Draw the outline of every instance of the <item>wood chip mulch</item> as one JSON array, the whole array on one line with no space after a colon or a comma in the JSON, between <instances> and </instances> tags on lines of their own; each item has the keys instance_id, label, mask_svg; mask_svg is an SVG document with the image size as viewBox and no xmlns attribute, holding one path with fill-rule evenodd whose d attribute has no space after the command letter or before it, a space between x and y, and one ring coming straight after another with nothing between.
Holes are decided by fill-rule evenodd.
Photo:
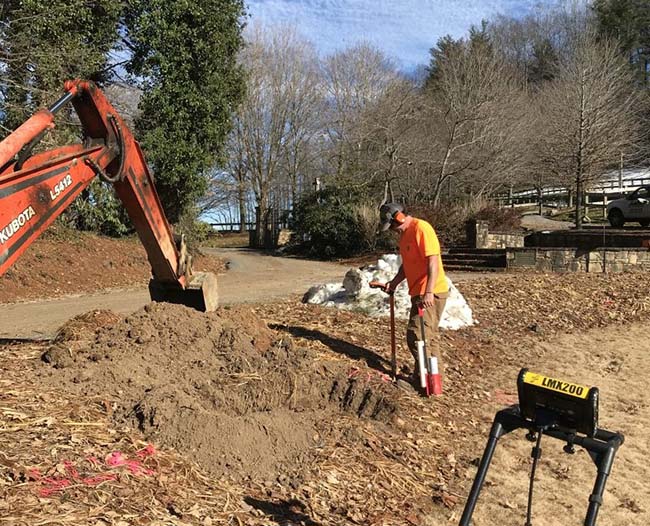
<instances>
[{"instance_id":1,"label":"wood chip mulch","mask_svg":"<svg viewBox=\"0 0 650 526\"><path fill-rule=\"evenodd\" d=\"M394 388L400 411L392 426L342 413L341 420L355 432L323 441L316 452L316 459L299 483L279 477L272 485L253 481L240 484L209 478L193 460L149 442L136 430L118 427L111 419L112 407L101 399L70 398L63 390L46 390L32 382L30 371L40 359L44 347L34 343L5 345L0 350L0 524L25 525L214 525L218 524L258 526L272 524L339 525L429 525L458 521L490 423L490 414L512 400L515 378L512 372L525 365L531 342L559 334L645 321L650 309L650 282L641 274L588 275L584 274L534 274L491 277L456 284L474 311L478 324L460 331L442 333L441 342L445 372L445 395L431 400ZM291 336L297 345L315 348L320 360L343 361L365 374L368 382L381 382L389 369L390 343L387 319L369 318L361 314L302 304L295 298L254 309L282 337ZM398 363L406 364L411 358L401 341L405 326L398 322Z\"/></svg>"}]
</instances>

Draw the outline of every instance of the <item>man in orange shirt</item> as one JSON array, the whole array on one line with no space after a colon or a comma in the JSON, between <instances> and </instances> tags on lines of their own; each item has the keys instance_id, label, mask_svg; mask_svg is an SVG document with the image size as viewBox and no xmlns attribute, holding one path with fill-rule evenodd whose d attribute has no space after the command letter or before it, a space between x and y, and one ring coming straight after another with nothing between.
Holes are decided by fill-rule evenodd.
<instances>
[{"instance_id":1,"label":"man in orange shirt","mask_svg":"<svg viewBox=\"0 0 650 526\"><path fill-rule=\"evenodd\" d=\"M448 294L449 290L442 263L440 245L434 229L428 222L408 215L402 205L394 203L388 203L381 206L380 213L382 230L390 229L399 234L399 249L402 263L397 274L386 286L387 293L393 291L406 278L411 298L411 306L406 337L408 347L415 360L413 382L415 386L419 386L419 381L417 341L422 339L421 328L418 311L418 307L424 307L425 340L430 356L437 356L441 375L442 371L438 339L438 327Z\"/></svg>"}]
</instances>

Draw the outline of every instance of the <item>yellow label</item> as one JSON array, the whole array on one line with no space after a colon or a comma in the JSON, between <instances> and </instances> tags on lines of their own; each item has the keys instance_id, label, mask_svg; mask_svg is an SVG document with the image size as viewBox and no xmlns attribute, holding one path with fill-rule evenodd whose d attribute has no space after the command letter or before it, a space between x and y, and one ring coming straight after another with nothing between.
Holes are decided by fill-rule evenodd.
<instances>
[{"instance_id":1,"label":"yellow label","mask_svg":"<svg viewBox=\"0 0 650 526\"><path fill-rule=\"evenodd\" d=\"M551 378L540 374L530 372L526 372L523 378L523 382L529 384L562 393L576 398L587 399L589 388L585 386Z\"/></svg>"}]
</instances>

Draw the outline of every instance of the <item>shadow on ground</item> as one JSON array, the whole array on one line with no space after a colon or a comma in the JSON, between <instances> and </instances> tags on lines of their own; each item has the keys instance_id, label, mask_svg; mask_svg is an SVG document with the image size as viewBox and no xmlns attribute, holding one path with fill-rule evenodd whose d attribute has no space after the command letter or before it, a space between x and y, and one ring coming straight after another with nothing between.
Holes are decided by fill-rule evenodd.
<instances>
[{"instance_id":1,"label":"shadow on ground","mask_svg":"<svg viewBox=\"0 0 650 526\"><path fill-rule=\"evenodd\" d=\"M294 337L302 338L313 341L319 341L335 352L349 357L356 360L363 360L369 367L378 371L384 374L391 374L390 362L374 352L370 350L340 339L332 337L318 330L307 329L303 327L291 326L280 324L272 324L268 326L274 330L279 330L288 333Z\"/></svg>"},{"instance_id":2,"label":"shadow on ground","mask_svg":"<svg viewBox=\"0 0 650 526\"><path fill-rule=\"evenodd\" d=\"M296 499L281 501L278 503L262 500L251 497L245 497L244 500L247 504L265 513L268 518L281 525L289 525L298 524L308 526L319 526L319 524L313 521L309 516L305 514L306 508L305 504Z\"/></svg>"}]
</instances>

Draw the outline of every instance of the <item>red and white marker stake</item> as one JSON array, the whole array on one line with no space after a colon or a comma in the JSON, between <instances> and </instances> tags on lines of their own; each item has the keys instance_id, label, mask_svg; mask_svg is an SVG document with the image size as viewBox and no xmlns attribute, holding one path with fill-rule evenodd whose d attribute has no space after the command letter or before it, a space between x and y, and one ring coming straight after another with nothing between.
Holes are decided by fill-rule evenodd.
<instances>
[{"instance_id":1,"label":"red and white marker stake","mask_svg":"<svg viewBox=\"0 0 650 526\"><path fill-rule=\"evenodd\" d=\"M426 396L436 395L437 396L442 394L442 379L439 370L437 357L428 357L426 350L426 337L424 319L424 310L421 306L417 308L420 319L422 340L417 342L418 354L418 363L420 375L420 385L425 390Z\"/></svg>"},{"instance_id":2,"label":"red and white marker stake","mask_svg":"<svg viewBox=\"0 0 650 526\"><path fill-rule=\"evenodd\" d=\"M418 365L420 381L420 388L427 390L428 380L425 351L425 342L420 340L421 341L417 341L418 361Z\"/></svg>"},{"instance_id":3,"label":"red and white marker stake","mask_svg":"<svg viewBox=\"0 0 650 526\"><path fill-rule=\"evenodd\" d=\"M437 396L442 394L442 378L439 372L438 365L438 361L437 357L429 357L429 360L428 387L429 394L432 394Z\"/></svg>"}]
</instances>

